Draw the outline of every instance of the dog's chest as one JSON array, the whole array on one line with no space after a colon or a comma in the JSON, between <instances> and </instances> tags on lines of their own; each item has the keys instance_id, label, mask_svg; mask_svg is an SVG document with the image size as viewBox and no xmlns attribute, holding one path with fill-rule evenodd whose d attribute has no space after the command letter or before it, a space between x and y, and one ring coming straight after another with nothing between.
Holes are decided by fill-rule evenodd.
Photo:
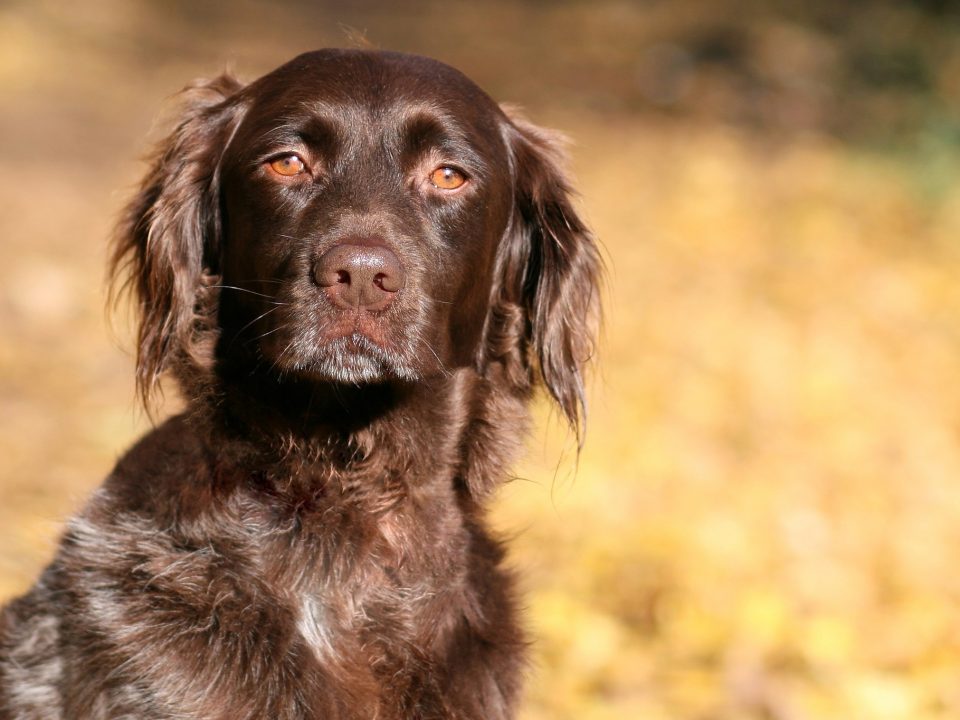
<instances>
[{"instance_id":1,"label":"dog's chest","mask_svg":"<svg viewBox=\"0 0 960 720\"><path fill-rule=\"evenodd\" d=\"M459 608L466 574L466 539L463 524L448 511L418 512L416 507L406 503L395 510L374 516L357 517L353 512L325 513L322 522L303 522L296 541L280 540L283 550L268 553L284 565L283 571L269 573L285 577L286 597L299 639L320 664L382 663L386 657L396 657L402 648L414 647L428 653Z\"/></svg>"},{"instance_id":2,"label":"dog's chest","mask_svg":"<svg viewBox=\"0 0 960 720\"><path fill-rule=\"evenodd\" d=\"M342 629L336 626L330 618L326 604L319 598L309 593L302 593L297 596L295 601L296 629L315 657L322 662L337 659L339 655L336 649L342 642Z\"/></svg>"}]
</instances>

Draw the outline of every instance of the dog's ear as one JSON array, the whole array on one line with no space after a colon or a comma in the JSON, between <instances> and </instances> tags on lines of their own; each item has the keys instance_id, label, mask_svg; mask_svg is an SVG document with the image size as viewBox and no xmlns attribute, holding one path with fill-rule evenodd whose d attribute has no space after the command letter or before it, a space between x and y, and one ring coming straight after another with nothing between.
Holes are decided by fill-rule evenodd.
<instances>
[{"instance_id":1,"label":"dog's ear","mask_svg":"<svg viewBox=\"0 0 960 720\"><path fill-rule=\"evenodd\" d=\"M180 93L179 116L173 131L162 141L151 159L150 169L122 217L115 238L110 266L112 298L125 288L132 290L138 303L137 384L142 399L147 405L164 369L179 362L192 366L208 365L212 358L213 333L211 287L216 281L219 247L219 164L239 117L241 105L238 94L243 85L227 73L214 79L193 84Z\"/></svg>"},{"instance_id":2,"label":"dog's ear","mask_svg":"<svg viewBox=\"0 0 960 720\"><path fill-rule=\"evenodd\" d=\"M508 110L507 141L511 155L515 197L513 219L499 251L494 312L492 340L499 346L493 353L504 359L515 380L532 384L538 376L582 442L585 415L584 368L592 354L599 321L600 257L596 241L572 205L572 189L564 169L563 137L534 126Z\"/></svg>"}]
</instances>

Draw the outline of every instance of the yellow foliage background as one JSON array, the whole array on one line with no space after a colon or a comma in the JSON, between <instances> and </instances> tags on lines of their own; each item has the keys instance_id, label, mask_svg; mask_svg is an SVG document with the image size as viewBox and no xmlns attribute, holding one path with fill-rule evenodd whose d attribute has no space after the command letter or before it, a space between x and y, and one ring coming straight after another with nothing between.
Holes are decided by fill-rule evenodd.
<instances>
[{"instance_id":1,"label":"yellow foliage background","mask_svg":"<svg viewBox=\"0 0 960 720\"><path fill-rule=\"evenodd\" d=\"M165 127L155 122L165 99L190 79L230 66L252 78L304 49L349 43L347 27L379 46L431 55L459 66L498 98L522 104L535 121L569 133L583 212L605 246L608 274L605 329L592 388L587 444L577 462L571 438L543 406L528 458L499 498L492 519L511 540L511 559L523 582L535 655L523 719L764 720L930 720L960 717L960 347L960 26L950 3L841 3L681 2L362 3L347 9L325 2L7 2L0 14L0 598L24 591L50 556L60 527L134 438L150 425L134 404L128 323L109 333L102 308L105 243L116 215L143 168L135 160Z\"/></svg>"}]
</instances>

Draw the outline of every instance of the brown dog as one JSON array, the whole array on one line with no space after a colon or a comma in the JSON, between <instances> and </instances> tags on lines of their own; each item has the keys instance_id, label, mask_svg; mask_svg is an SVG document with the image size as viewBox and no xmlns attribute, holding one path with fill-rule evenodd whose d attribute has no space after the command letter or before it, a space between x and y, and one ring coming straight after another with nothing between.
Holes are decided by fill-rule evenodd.
<instances>
[{"instance_id":1,"label":"brown dog","mask_svg":"<svg viewBox=\"0 0 960 720\"><path fill-rule=\"evenodd\" d=\"M506 114L466 77L437 61L390 52L326 50L305 54L247 86L225 76L186 90L181 120L162 147L119 232L113 269L130 282L141 304L137 381L146 399L166 369L179 380L189 407L148 435L125 456L82 513L69 524L56 557L32 591L4 608L0 630L0 718L24 720L143 719L503 719L513 717L524 664L524 641L501 548L484 527L484 507L521 445L531 391L540 382L579 432L583 409L582 366L590 352L599 267L596 246L572 207L554 138Z\"/></svg>"}]
</instances>

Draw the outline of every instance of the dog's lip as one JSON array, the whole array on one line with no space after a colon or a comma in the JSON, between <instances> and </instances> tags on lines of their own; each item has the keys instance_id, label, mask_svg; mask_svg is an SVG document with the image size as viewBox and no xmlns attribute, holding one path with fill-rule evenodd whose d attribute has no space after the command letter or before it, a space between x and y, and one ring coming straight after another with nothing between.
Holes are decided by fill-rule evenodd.
<instances>
[{"instance_id":1,"label":"dog's lip","mask_svg":"<svg viewBox=\"0 0 960 720\"><path fill-rule=\"evenodd\" d=\"M382 343L376 339L365 333L357 331L340 337L348 342L347 349L359 352L364 351L366 343L370 342L382 347Z\"/></svg>"},{"instance_id":2,"label":"dog's lip","mask_svg":"<svg viewBox=\"0 0 960 720\"><path fill-rule=\"evenodd\" d=\"M368 344L372 344L383 349L388 349L390 344L386 340L382 329L361 320L357 320L346 323L338 323L334 326L326 329L322 334L321 343L330 343L348 341L346 349L357 352L364 352Z\"/></svg>"}]
</instances>

